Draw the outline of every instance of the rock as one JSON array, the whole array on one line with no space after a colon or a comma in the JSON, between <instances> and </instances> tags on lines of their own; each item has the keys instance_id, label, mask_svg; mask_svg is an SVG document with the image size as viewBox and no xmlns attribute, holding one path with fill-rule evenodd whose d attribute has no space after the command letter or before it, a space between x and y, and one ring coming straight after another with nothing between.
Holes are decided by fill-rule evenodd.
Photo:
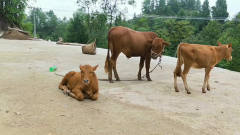
<instances>
[{"instance_id":1,"label":"rock","mask_svg":"<svg viewBox=\"0 0 240 135\"><path fill-rule=\"evenodd\" d=\"M21 113L19 112L14 112L15 115L21 115Z\"/></svg>"}]
</instances>

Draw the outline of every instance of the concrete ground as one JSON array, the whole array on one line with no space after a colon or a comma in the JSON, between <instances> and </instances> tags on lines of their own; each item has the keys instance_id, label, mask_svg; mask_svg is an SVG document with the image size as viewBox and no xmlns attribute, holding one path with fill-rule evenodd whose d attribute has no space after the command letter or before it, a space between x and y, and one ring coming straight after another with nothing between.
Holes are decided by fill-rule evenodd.
<instances>
[{"instance_id":1,"label":"concrete ground","mask_svg":"<svg viewBox=\"0 0 240 135\"><path fill-rule=\"evenodd\" d=\"M99 79L106 79L108 75L104 73L104 65L106 54L106 50L98 49L96 56L84 55L81 52L81 47L67 46L58 46L51 42L41 41L26 41L6 40L0 39L0 134L3 135L106 135L185 135L189 134L200 135L206 134L213 135L240 135L240 98L239 85L240 75L239 73L217 68L215 68L211 73L210 83L213 90L202 95L201 91L204 75L204 70L198 70L192 69L188 77L188 83L191 89L192 94L187 96L183 86L182 80L178 79L178 83L181 90L179 93L174 92L173 83L173 71L176 64L176 59L169 57L163 57L163 70L157 68L151 75L153 82L143 81L136 81L137 75L139 58L134 58L128 59L123 55L119 57L117 67L120 77L123 81L111 84L106 81L100 81L100 96L98 101L94 101L86 100L81 102L65 95L58 89L58 85L62 78L49 71L49 67L56 65L58 68L57 73L64 74L72 70L79 71L79 65L82 64L100 65L97 74ZM152 61L151 66L153 67L157 61Z\"/></svg>"}]
</instances>

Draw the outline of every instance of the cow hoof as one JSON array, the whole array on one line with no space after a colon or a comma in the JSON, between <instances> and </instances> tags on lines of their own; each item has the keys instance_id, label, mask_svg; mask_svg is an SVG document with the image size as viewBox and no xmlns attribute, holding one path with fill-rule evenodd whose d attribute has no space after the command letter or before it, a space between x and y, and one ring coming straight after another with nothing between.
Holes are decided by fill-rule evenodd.
<instances>
[{"instance_id":1,"label":"cow hoof","mask_svg":"<svg viewBox=\"0 0 240 135\"><path fill-rule=\"evenodd\" d=\"M175 92L179 92L179 90L175 90Z\"/></svg>"},{"instance_id":2,"label":"cow hoof","mask_svg":"<svg viewBox=\"0 0 240 135\"><path fill-rule=\"evenodd\" d=\"M64 90L63 93L68 96L69 96L70 91L68 90Z\"/></svg>"},{"instance_id":3,"label":"cow hoof","mask_svg":"<svg viewBox=\"0 0 240 135\"><path fill-rule=\"evenodd\" d=\"M187 91L187 94L191 94L191 92L189 91Z\"/></svg>"},{"instance_id":4,"label":"cow hoof","mask_svg":"<svg viewBox=\"0 0 240 135\"><path fill-rule=\"evenodd\" d=\"M108 82L113 83L112 79L111 81Z\"/></svg>"},{"instance_id":5,"label":"cow hoof","mask_svg":"<svg viewBox=\"0 0 240 135\"><path fill-rule=\"evenodd\" d=\"M115 80L117 81L122 81L119 79L119 78Z\"/></svg>"},{"instance_id":6,"label":"cow hoof","mask_svg":"<svg viewBox=\"0 0 240 135\"><path fill-rule=\"evenodd\" d=\"M210 88L207 88L208 91L210 91Z\"/></svg>"},{"instance_id":7,"label":"cow hoof","mask_svg":"<svg viewBox=\"0 0 240 135\"><path fill-rule=\"evenodd\" d=\"M206 93L206 91L202 91L202 93Z\"/></svg>"},{"instance_id":8,"label":"cow hoof","mask_svg":"<svg viewBox=\"0 0 240 135\"><path fill-rule=\"evenodd\" d=\"M142 80L141 76L140 79L138 76L138 80L141 81Z\"/></svg>"},{"instance_id":9,"label":"cow hoof","mask_svg":"<svg viewBox=\"0 0 240 135\"><path fill-rule=\"evenodd\" d=\"M147 78L148 81L152 81L152 79L151 78Z\"/></svg>"}]
</instances>

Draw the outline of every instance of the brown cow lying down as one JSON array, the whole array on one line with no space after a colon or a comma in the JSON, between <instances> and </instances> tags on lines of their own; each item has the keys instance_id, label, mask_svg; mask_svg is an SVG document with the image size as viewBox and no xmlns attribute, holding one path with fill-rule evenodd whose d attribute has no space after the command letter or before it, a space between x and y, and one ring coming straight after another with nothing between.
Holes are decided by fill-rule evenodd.
<instances>
[{"instance_id":1,"label":"brown cow lying down","mask_svg":"<svg viewBox=\"0 0 240 135\"><path fill-rule=\"evenodd\" d=\"M149 73L150 64L151 58L155 59L161 56L164 50L165 46L166 46L170 45L162 39L158 37L156 33L152 32L143 32L135 31L131 29L119 26L117 27L112 27L108 34L108 51L105 63L105 72L108 73L108 79L111 83L112 81L112 70L114 71L114 75L117 81L120 81L116 68L116 62L118 57L121 52L125 54L127 58L136 57L140 57L140 61L138 75L138 80L141 80L141 71L144 65L144 61L145 61L146 67L146 76L149 82L151 79ZM110 52L109 50L111 50L111 59L110 56Z\"/></svg>"},{"instance_id":2,"label":"brown cow lying down","mask_svg":"<svg viewBox=\"0 0 240 135\"><path fill-rule=\"evenodd\" d=\"M92 67L89 65L83 65L85 66L80 66L80 68L81 72L76 72L72 71L66 74L65 76L59 85L59 89L63 90L65 92L63 93L69 94L74 98L81 101L85 99L83 98L88 98L93 100L97 100L98 98L98 80L96 75L95 72L98 66Z\"/></svg>"},{"instance_id":3,"label":"brown cow lying down","mask_svg":"<svg viewBox=\"0 0 240 135\"><path fill-rule=\"evenodd\" d=\"M215 66L217 64L223 59L230 61L232 60L232 44L224 45L218 42L218 46L201 45L197 44L191 44L183 43L178 46L177 55L178 59L176 68L174 72L174 83L175 91L179 93L179 90L177 86L177 76L182 77L183 82L184 82L185 89L189 95L191 93L187 84L186 78L189 71L191 67L196 68L205 68L205 77L202 89L202 93L206 93L205 89L207 84L207 90L211 91L210 90L210 87L209 82L210 72ZM182 73L181 67L184 63L184 69Z\"/></svg>"}]
</instances>

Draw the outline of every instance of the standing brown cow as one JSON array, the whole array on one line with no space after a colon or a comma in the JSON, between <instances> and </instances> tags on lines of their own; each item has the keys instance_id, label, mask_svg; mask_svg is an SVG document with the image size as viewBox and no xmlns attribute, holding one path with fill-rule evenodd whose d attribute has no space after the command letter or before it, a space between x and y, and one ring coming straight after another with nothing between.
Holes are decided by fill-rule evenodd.
<instances>
[{"instance_id":1,"label":"standing brown cow","mask_svg":"<svg viewBox=\"0 0 240 135\"><path fill-rule=\"evenodd\" d=\"M215 66L217 64L223 59L230 61L232 60L232 44L224 45L218 42L218 46L210 46L206 45L192 44L183 43L178 46L177 55L178 59L176 68L174 72L174 83L175 91L179 93L179 90L177 86L177 76L182 77L183 82L184 82L185 89L189 95L191 93L187 84L186 78L189 71L191 67L198 68L205 68L205 77L202 89L202 93L206 93L205 89L207 84L207 90L211 91L210 90L209 79L211 68L212 70ZM184 63L184 69L182 73L181 67Z\"/></svg>"},{"instance_id":2,"label":"standing brown cow","mask_svg":"<svg viewBox=\"0 0 240 135\"><path fill-rule=\"evenodd\" d=\"M162 39L158 37L156 33L152 32L141 32L135 31L131 29L119 26L118 27L114 27L109 31L108 35L108 51L105 64L105 72L108 73L108 78L111 83L112 81L112 70L114 71L114 75L117 81L120 81L116 68L116 62L118 57L121 52L125 54L127 58L136 57L140 57L139 71L138 74L138 80L141 80L141 71L144 65L144 61L145 61L146 67L146 76L148 81L152 81L149 75L149 71L151 58L155 59L160 56L161 56L165 47L169 45L169 44ZM111 59L110 56L110 52L109 50L111 50Z\"/></svg>"}]
</instances>

